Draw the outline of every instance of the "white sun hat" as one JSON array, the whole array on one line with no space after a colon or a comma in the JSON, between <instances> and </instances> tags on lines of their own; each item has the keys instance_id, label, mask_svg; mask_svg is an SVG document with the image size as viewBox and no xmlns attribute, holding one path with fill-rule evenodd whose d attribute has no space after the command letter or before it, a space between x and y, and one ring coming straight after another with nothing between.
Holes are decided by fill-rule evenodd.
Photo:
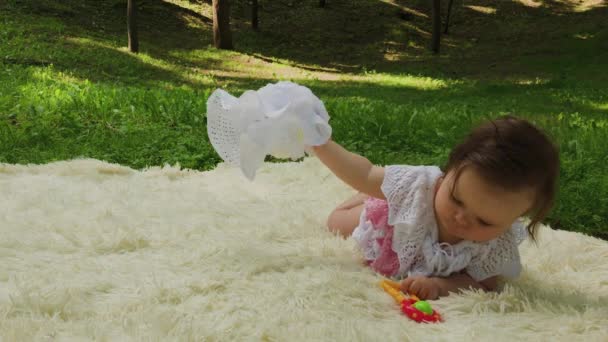
<instances>
[{"instance_id":1,"label":"white sun hat","mask_svg":"<svg viewBox=\"0 0 608 342\"><path fill-rule=\"evenodd\" d=\"M331 135L331 128L328 123L329 116L321 100L306 87L290 82L283 81L275 84L269 84L256 91L251 90L245 91L238 99L222 89L214 90L207 102L207 130L210 141L216 151L226 163L240 168L247 179L254 180L256 170L262 165L267 154L275 157L297 159L304 156L307 147L325 144Z\"/></svg>"}]
</instances>

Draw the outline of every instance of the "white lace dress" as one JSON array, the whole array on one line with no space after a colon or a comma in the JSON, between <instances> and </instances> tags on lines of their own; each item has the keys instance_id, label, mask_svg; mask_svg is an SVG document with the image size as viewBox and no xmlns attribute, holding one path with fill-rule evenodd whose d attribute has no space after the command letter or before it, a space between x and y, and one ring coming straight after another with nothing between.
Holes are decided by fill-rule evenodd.
<instances>
[{"instance_id":1,"label":"white lace dress","mask_svg":"<svg viewBox=\"0 0 608 342\"><path fill-rule=\"evenodd\" d=\"M434 276L446 276L464 270L477 282L494 276L517 277L521 271L521 266L518 245L528 236L522 220L517 220L507 232L495 239L485 242L461 241L453 245L438 242L438 230L433 208L434 190L436 180L443 174L437 166L413 166L398 165L385 167L385 177L381 188L387 200L369 199L362 213L359 225L352 233L359 245L365 258L373 268L387 276L402 278L415 275Z\"/></svg>"}]
</instances>

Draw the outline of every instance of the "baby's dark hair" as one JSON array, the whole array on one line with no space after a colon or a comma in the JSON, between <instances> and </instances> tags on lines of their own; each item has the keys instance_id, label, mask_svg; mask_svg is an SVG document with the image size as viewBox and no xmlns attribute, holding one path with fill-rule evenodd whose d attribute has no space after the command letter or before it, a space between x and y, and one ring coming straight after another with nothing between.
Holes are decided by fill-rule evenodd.
<instances>
[{"instance_id":1,"label":"baby's dark hair","mask_svg":"<svg viewBox=\"0 0 608 342\"><path fill-rule=\"evenodd\" d=\"M509 191L516 191L528 188L535 189L536 196L531 209L527 214L531 221L528 225L527 229L533 240L539 224L547 215L554 203L556 192L559 169L559 158L557 148L543 132L529 122L511 115L507 115L484 123L475 128L464 140L451 151L447 164L443 169L446 174L454 169L457 180L464 166L473 166L478 173L487 181Z\"/></svg>"}]
</instances>

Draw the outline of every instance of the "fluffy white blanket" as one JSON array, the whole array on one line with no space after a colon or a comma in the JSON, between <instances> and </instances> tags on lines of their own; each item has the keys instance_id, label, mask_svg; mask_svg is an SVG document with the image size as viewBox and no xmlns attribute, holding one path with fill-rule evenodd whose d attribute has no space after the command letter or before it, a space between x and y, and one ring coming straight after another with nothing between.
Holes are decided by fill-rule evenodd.
<instances>
[{"instance_id":1,"label":"fluffy white blanket","mask_svg":"<svg viewBox=\"0 0 608 342\"><path fill-rule=\"evenodd\" d=\"M364 266L351 238L344 241L325 230L324 223L329 210L353 193L312 157L301 163L264 164L254 183L246 180L238 170L220 165L211 172L180 171L178 167L153 168L141 171L93 160L76 160L37 166L0 165L0 341L55 340L100 340L119 341L192 340L221 341L253 340L276 341L368 341L373 340L400 341L469 340L608 341L608 243L580 234L542 228L538 246L525 242L522 248L524 271L521 279L507 284L501 294L468 291L431 302L446 320L439 324L417 324L401 314L397 305L377 284L381 278Z\"/></svg>"}]
</instances>

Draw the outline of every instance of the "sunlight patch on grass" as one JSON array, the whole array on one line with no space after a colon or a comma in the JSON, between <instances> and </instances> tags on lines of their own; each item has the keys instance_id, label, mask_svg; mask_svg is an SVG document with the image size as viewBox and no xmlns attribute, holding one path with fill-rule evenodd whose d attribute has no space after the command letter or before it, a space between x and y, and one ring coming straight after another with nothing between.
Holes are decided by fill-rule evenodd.
<instances>
[{"instance_id":1,"label":"sunlight patch on grass","mask_svg":"<svg viewBox=\"0 0 608 342\"><path fill-rule=\"evenodd\" d=\"M528 7L537 8L542 6L544 2L541 0L515 0L518 2Z\"/></svg>"},{"instance_id":2,"label":"sunlight patch on grass","mask_svg":"<svg viewBox=\"0 0 608 342\"><path fill-rule=\"evenodd\" d=\"M537 77L536 78L530 79L518 79L514 81L515 84L524 85L538 85L547 84L550 80Z\"/></svg>"},{"instance_id":3,"label":"sunlight patch on grass","mask_svg":"<svg viewBox=\"0 0 608 342\"><path fill-rule=\"evenodd\" d=\"M380 85L403 87L420 90L434 90L443 89L448 87L448 82L443 80L428 77L409 75L379 74L371 72L365 76L365 81Z\"/></svg>"},{"instance_id":4,"label":"sunlight patch on grass","mask_svg":"<svg viewBox=\"0 0 608 342\"><path fill-rule=\"evenodd\" d=\"M425 48L425 47L419 44L412 40L410 40L409 42L408 40L407 46L410 48L418 49L420 50Z\"/></svg>"},{"instance_id":5,"label":"sunlight patch on grass","mask_svg":"<svg viewBox=\"0 0 608 342\"><path fill-rule=\"evenodd\" d=\"M304 80L338 80L342 78L343 74L334 69L323 67L319 67L312 65L302 65L292 61L259 55L247 55L234 52L214 49L203 49L186 52L180 51L174 51L170 52L171 56L182 61L186 61L190 69L210 77L217 77L246 80L247 79L275 79Z\"/></svg>"},{"instance_id":6,"label":"sunlight patch on grass","mask_svg":"<svg viewBox=\"0 0 608 342\"><path fill-rule=\"evenodd\" d=\"M429 18L428 14L424 13L408 7L402 5L394 2L396 1L394 0L381 0L383 3L399 8L405 12L411 13L413 15L423 18Z\"/></svg>"},{"instance_id":7,"label":"sunlight patch on grass","mask_svg":"<svg viewBox=\"0 0 608 342\"><path fill-rule=\"evenodd\" d=\"M596 102L591 102L590 105L595 108L601 110L608 110L608 102L602 102L604 103Z\"/></svg>"},{"instance_id":8,"label":"sunlight patch on grass","mask_svg":"<svg viewBox=\"0 0 608 342\"><path fill-rule=\"evenodd\" d=\"M315 64L298 62L293 60L271 56L264 55L259 53L255 53L251 54L246 56L248 57L243 56L243 58L247 58L247 62L252 62L252 59L256 61L261 63L264 67L268 67L272 66L281 65L308 70L312 70L324 72L334 73L334 72L338 74L339 70L333 67L327 66L323 66Z\"/></svg>"},{"instance_id":9,"label":"sunlight patch on grass","mask_svg":"<svg viewBox=\"0 0 608 342\"><path fill-rule=\"evenodd\" d=\"M300 81L305 80L315 80L334 81L341 80L347 77L343 74L335 73L308 71L290 67L288 66L277 66L272 69L256 68L252 67L247 69L235 70L226 70L210 69L202 70L200 71L212 77L246 80L259 79Z\"/></svg>"},{"instance_id":10,"label":"sunlight patch on grass","mask_svg":"<svg viewBox=\"0 0 608 342\"><path fill-rule=\"evenodd\" d=\"M144 53L139 53L134 56L136 57L142 62L167 71L174 71L175 67L175 65L166 62L166 61L152 57L151 56ZM130 54L127 47L122 47L117 50L128 54Z\"/></svg>"},{"instance_id":11,"label":"sunlight patch on grass","mask_svg":"<svg viewBox=\"0 0 608 342\"><path fill-rule=\"evenodd\" d=\"M608 4L605 0L555 0L555 2L560 3L564 5L573 12L582 13L593 9L602 7L606 7ZM541 0L516 0L520 3L526 6L536 8L540 7L544 5L545 1Z\"/></svg>"},{"instance_id":12,"label":"sunlight patch on grass","mask_svg":"<svg viewBox=\"0 0 608 342\"><path fill-rule=\"evenodd\" d=\"M467 5L463 7L466 7L477 12L487 14L496 14L496 8L489 7L487 6Z\"/></svg>"},{"instance_id":13,"label":"sunlight patch on grass","mask_svg":"<svg viewBox=\"0 0 608 342\"><path fill-rule=\"evenodd\" d=\"M218 64L222 65L232 58L237 54L230 51L224 51L215 49L203 48L205 49L185 50L174 50L167 52L167 55L178 60L184 61L192 65L203 65L211 63L214 67L217 63Z\"/></svg>"},{"instance_id":14,"label":"sunlight patch on grass","mask_svg":"<svg viewBox=\"0 0 608 342\"><path fill-rule=\"evenodd\" d=\"M182 19L188 28L192 28L197 29L202 27L202 26L199 19L193 16L188 14L185 14L181 16Z\"/></svg>"},{"instance_id":15,"label":"sunlight patch on grass","mask_svg":"<svg viewBox=\"0 0 608 342\"><path fill-rule=\"evenodd\" d=\"M128 47L124 46L119 47L114 45L102 42L97 41L89 38L79 37L67 37L66 40L77 44L82 45L113 50L121 53L128 57L137 59L141 62L155 67L167 71L174 71L176 66L163 60L152 57L144 52L140 52L136 54L129 52Z\"/></svg>"},{"instance_id":16,"label":"sunlight patch on grass","mask_svg":"<svg viewBox=\"0 0 608 342\"><path fill-rule=\"evenodd\" d=\"M589 39L594 38L595 35L593 34L585 33L582 33L578 34L574 34L573 37L577 39L585 40Z\"/></svg>"},{"instance_id":17,"label":"sunlight patch on grass","mask_svg":"<svg viewBox=\"0 0 608 342\"><path fill-rule=\"evenodd\" d=\"M576 12L585 12L593 9L602 7L606 7L608 4L605 0L582 0L578 1L566 0L562 0L562 2L570 3L574 2L575 3L574 10Z\"/></svg>"},{"instance_id":18,"label":"sunlight patch on grass","mask_svg":"<svg viewBox=\"0 0 608 342\"><path fill-rule=\"evenodd\" d=\"M31 77L32 78L38 81L49 81L55 83L80 83L87 84L90 82L87 80L83 80L63 72L54 70L53 67L46 67L44 68L32 68Z\"/></svg>"},{"instance_id":19,"label":"sunlight patch on grass","mask_svg":"<svg viewBox=\"0 0 608 342\"><path fill-rule=\"evenodd\" d=\"M404 26L408 28L410 30L414 31L418 34L422 36L427 38L431 37L431 33L420 28L415 25L408 23L404 23Z\"/></svg>"},{"instance_id":20,"label":"sunlight patch on grass","mask_svg":"<svg viewBox=\"0 0 608 342\"><path fill-rule=\"evenodd\" d=\"M201 2L196 1L178 0L161 0L164 2L173 4L183 8L185 8L201 14L207 17L212 18L213 14L212 11L212 7L205 2L201 1Z\"/></svg>"},{"instance_id":21,"label":"sunlight patch on grass","mask_svg":"<svg viewBox=\"0 0 608 342\"><path fill-rule=\"evenodd\" d=\"M416 55L413 52L409 54L404 53L402 47L403 43L391 40L383 42L384 46L383 52L384 60L389 61L397 61L404 56L413 57Z\"/></svg>"},{"instance_id":22,"label":"sunlight patch on grass","mask_svg":"<svg viewBox=\"0 0 608 342\"><path fill-rule=\"evenodd\" d=\"M110 44L97 41L90 38L82 37L65 37L66 41L82 45L87 45L109 49L111 49L125 53L130 53L126 50L115 46Z\"/></svg>"}]
</instances>

